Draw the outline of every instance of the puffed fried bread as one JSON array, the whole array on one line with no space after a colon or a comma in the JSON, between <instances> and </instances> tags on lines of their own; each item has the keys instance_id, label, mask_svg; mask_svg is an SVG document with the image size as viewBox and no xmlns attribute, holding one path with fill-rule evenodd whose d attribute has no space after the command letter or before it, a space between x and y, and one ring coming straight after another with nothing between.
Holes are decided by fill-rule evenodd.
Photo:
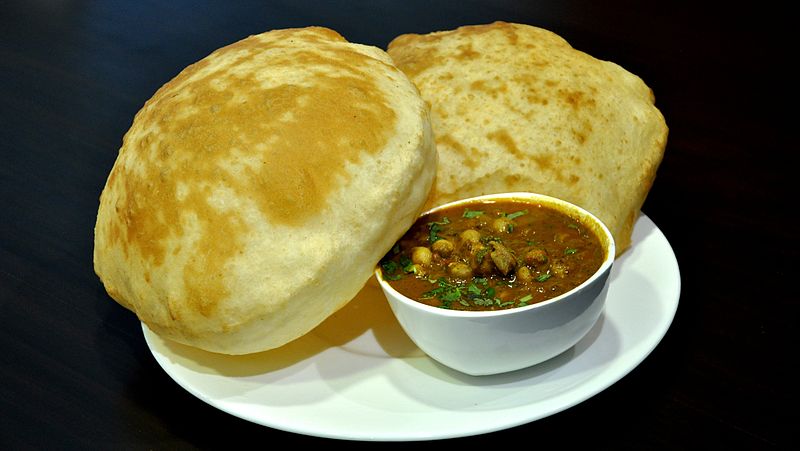
<instances>
[{"instance_id":1,"label":"puffed fried bread","mask_svg":"<svg viewBox=\"0 0 800 451\"><path fill-rule=\"evenodd\" d=\"M664 118L655 105L653 92L640 78L614 63L600 60L573 48L561 37L544 29L522 24L496 22L421 35L409 34L399 36L390 43L388 52L395 62L413 81L430 107L439 159L436 182L428 202L429 207L466 197L503 192L528 191L559 197L583 207L603 220L614 236L619 254L630 246L632 228L653 182L664 153L668 131Z\"/></svg>"},{"instance_id":2,"label":"puffed fried bread","mask_svg":"<svg viewBox=\"0 0 800 451\"><path fill-rule=\"evenodd\" d=\"M178 342L219 353L244 354L276 348L306 333L353 298L370 277L377 262L413 222L422 209L435 175L436 159L428 111L416 88L381 49L349 42L330 28L311 27L271 31L246 38L216 51L188 67L158 90L135 116L101 194L95 230L94 268L112 298L135 313L155 333Z\"/></svg>"}]
</instances>

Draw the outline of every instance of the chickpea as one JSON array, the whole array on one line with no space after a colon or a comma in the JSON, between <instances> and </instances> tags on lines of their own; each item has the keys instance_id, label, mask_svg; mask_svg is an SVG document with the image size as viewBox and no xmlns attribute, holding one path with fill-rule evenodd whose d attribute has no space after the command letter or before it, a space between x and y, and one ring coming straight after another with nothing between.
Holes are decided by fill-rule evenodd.
<instances>
[{"instance_id":1,"label":"chickpea","mask_svg":"<svg viewBox=\"0 0 800 451\"><path fill-rule=\"evenodd\" d=\"M452 253L454 249L454 245L451 241L444 239L440 239L435 241L431 246L432 251L444 258L449 257Z\"/></svg>"},{"instance_id":2,"label":"chickpea","mask_svg":"<svg viewBox=\"0 0 800 451\"><path fill-rule=\"evenodd\" d=\"M527 251L523 257L524 263L535 266L543 264L548 261L548 257L547 252L543 249L538 248L534 248Z\"/></svg>"},{"instance_id":3,"label":"chickpea","mask_svg":"<svg viewBox=\"0 0 800 451\"><path fill-rule=\"evenodd\" d=\"M517 280L523 283L528 283L533 280L533 276L530 270L527 266L521 266L517 269L516 274Z\"/></svg>"},{"instance_id":4,"label":"chickpea","mask_svg":"<svg viewBox=\"0 0 800 451\"><path fill-rule=\"evenodd\" d=\"M412 254L411 258L413 263L420 265L430 265L432 259L432 255L431 250L426 247L422 246L412 248Z\"/></svg>"},{"instance_id":5,"label":"chickpea","mask_svg":"<svg viewBox=\"0 0 800 451\"><path fill-rule=\"evenodd\" d=\"M561 261L555 261L551 266L551 271L556 277L562 278L566 276L569 272L569 266L565 263Z\"/></svg>"},{"instance_id":6,"label":"chickpea","mask_svg":"<svg viewBox=\"0 0 800 451\"><path fill-rule=\"evenodd\" d=\"M513 224L512 221L505 217L500 217L495 219L492 223L492 228L495 232L500 233L510 232L513 228Z\"/></svg>"},{"instance_id":7,"label":"chickpea","mask_svg":"<svg viewBox=\"0 0 800 451\"><path fill-rule=\"evenodd\" d=\"M451 276L457 278L466 280L472 278L472 270L468 264L461 262L453 262L448 265L448 270Z\"/></svg>"},{"instance_id":8,"label":"chickpea","mask_svg":"<svg viewBox=\"0 0 800 451\"><path fill-rule=\"evenodd\" d=\"M480 242L481 234L476 230L472 229L468 229L461 232L460 237L465 243L476 243Z\"/></svg>"}]
</instances>

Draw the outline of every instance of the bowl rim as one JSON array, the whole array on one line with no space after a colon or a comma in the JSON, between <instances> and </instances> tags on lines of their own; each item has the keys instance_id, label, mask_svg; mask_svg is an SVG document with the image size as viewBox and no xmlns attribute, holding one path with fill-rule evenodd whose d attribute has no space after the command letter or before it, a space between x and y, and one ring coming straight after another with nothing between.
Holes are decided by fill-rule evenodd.
<instances>
[{"instance_id":1,"label":"bowl rim","mask_svg":"<svg viewBox=\"0 0 800 451\"><path fill-rule=\"evenodd\" d=\"M374 275L385 293L388 291L394 294L396 299L408 306L425 312L448 317L484 318L489 317L502 317L539 309L580 293L610 270L615 260L616 245L613 236L605 223L584 208L565 200L548 195L531 192L516 192L489 194L461 199L445 203L431 208L418 215L417 219L427 214L461 204L484 203L502 200L515 200L526 202L534 200L573 211L582 217L586 217L593 221L602 233L601 241L608 243L605 258L598 269L588 278L580 284L570 290L555 297L530 305L499 310L472 311L447 309L431 306L407 297L394 288L383 276L380 264L376 265Z\"/></svg>"}]
</instances>

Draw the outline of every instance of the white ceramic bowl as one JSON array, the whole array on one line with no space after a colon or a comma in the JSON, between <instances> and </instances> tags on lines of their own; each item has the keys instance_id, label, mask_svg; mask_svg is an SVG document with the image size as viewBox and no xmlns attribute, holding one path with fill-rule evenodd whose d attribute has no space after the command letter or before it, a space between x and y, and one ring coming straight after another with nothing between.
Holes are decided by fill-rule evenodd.
<instances>
[{"instance_id":1,"label":"white ceramic bowl","mask_svg":"<svg viewBox=\"0 0 800 451\"><path fill-rule=\"evenodd\" d=\"M449 367L470 375L489 375L521 369L543 362L571 348L593 327L602 312L607 292L608 278L614 261L615 245L612 235L604 224L592 214L573 204L548 196L531 193L504 193L476 197L449 203L432 209L424 214L457 205L509 199L554 207L575 217L596 233L606 251L606 256L599 269L586 281L570 291L552 299L527 306L495 311L464 311L444 309L427 305L409 298L395 290L383 277L380 266L375 270L376 277L390 304L391 308L402 327L415 344L430 357Z\"/></svg>"}]
</instances>

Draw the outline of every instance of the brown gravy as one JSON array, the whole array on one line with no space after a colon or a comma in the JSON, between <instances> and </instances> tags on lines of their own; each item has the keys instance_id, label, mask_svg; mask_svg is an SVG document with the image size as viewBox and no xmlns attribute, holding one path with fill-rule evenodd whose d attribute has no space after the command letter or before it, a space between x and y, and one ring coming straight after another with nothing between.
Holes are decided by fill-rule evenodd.
<instances>
[{"instance_id":1,"label":"brown gravy","mask_svg":"<svg viewBox=\"0 0 800 451\"><path fill-rule=\"evenodd\" d=\"M581 284L597 271L606 256L604 249L595 233L575 218L546 205L511 200L459 205L422 216L396 244L380 263L383 276L396 290L410 298L429 305L448 309L476 311L498 310L531 305L560 295Z\"/></svg>"}]
</instances>

